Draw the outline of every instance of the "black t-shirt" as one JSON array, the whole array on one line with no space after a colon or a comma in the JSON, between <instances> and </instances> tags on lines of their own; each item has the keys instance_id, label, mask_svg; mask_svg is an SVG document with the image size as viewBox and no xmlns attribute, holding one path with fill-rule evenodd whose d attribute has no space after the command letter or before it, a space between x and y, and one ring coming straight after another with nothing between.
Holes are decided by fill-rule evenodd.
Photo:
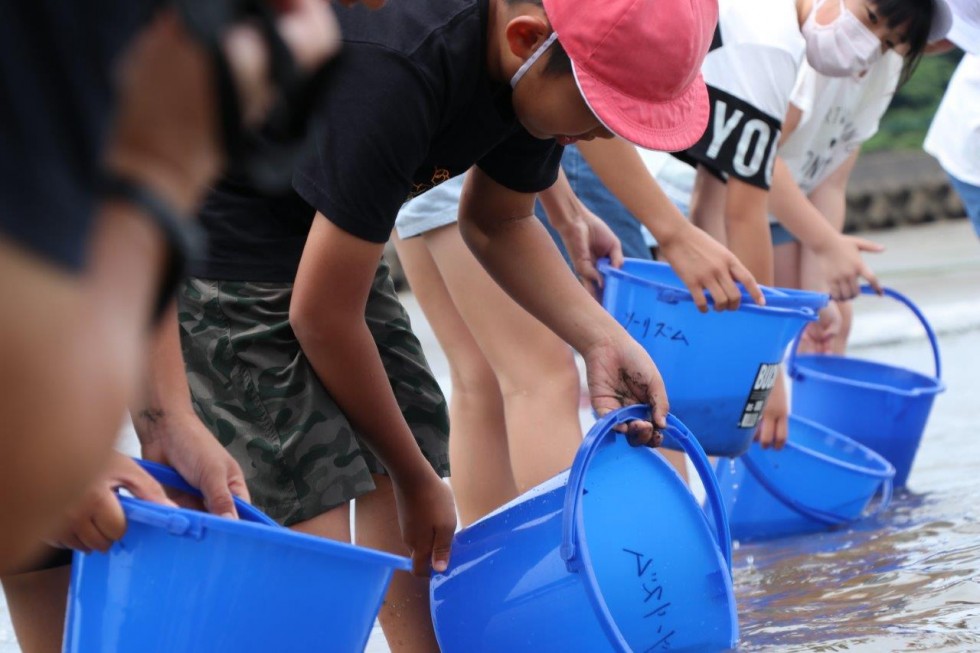
<instances>
[{"instance_id":1,"label":"black t-shirt","mask_svg":"<svg viewBox=\"0 0 980 653\"><path fill-rule=\"evenodd\" d=\"M74 271L84 266L96 201L95 194L99 161L114 100L112 78L113 61L148 15L149 2L137 0L29 0L0 2L0 238L8 238L50 262Z\"/></svg>"},{"instance_id":2,"label":"black t-shirt","mask_svg":"<svg viewBox=\"0 0 980 653\"><path fill-rule=\"evenodd\" d=\"M556 179L562 149L552 140L533 139L519 124L513 112L509 85L491 82L486 69L488 0L427 0L423 2L393 2L375 13L360 7L336 10L344 33L344 49L334 64L313 132L312 153L296 169L293 184L301 197L265 198L235 183L223 182L208 199L201 216L209 237L209 255L195 273L205 278L260 281L292 281L316 209L345 231L369 241L383 243L388 239L398 211L403 202L477 164L496 182L514 190L531 193L549 188Z\"/></svg>"}]
</instances>

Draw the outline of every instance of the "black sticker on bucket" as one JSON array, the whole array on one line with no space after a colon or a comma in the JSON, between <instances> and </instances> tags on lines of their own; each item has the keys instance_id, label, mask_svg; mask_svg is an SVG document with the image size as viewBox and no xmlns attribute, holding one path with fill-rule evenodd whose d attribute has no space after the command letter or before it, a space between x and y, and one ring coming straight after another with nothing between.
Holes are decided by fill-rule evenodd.
<instances>
[{"instance_id":1,"label":"black sticker on bucket","mask_svg":"<svg viewBox=\"0 0 980 653\"><path fill-rule=\"evenodd\" d=\"M739 421L739 428L754 428L760 421L765 404L778 378L779 363L767 364L763 363L760 366Z\"/></svg>"}]
</instances>

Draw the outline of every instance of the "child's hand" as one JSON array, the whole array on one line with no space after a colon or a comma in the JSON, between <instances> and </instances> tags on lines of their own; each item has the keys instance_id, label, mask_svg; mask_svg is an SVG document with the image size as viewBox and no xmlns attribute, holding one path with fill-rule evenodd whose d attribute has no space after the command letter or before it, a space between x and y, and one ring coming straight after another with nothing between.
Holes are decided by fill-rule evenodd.
<instances>
[{"instance_id":1,"label":"child's hand","mask_svg":"<svg viewBox=\"0 0 980 653\"><path fill-rule=\"evenodd\" d=\"M880 253L885 247L871 241L851 236L836 234L826 245L813 249L821 264L832 299L840 301L854 299L860 292L859 280L864 277L880 296L882 292L878 279L862 259L861 252Z\"/></svg>"},{"instance_id":2,"label":"child's hand","mask_svg":"<svg viewBox=\"0 0 980 653\"><path fill-rule=\"evenodd\" d=\"M764 448L774 448L778 450L782 449L788 438L788 417L789 411L782 369L780 368L775 384L763 411L762 419L757 429L755 439Z\"/></svg>"},{"instance_id":3,"label":"child's hand","mask_svg":"<svg viewBox=\"0 0 980 653\"><path fill-rule=\"evenodd\" d=\"M592 296L599 300L599 292L603 286L603 278L597 267L598 259L609 258L612 266L618 268L623 264L623 255L621 242L608 225L579 202L577 220L559 224L556 227L564 243L579 279Z\"/></svg>"},{"instance_id":4,"label":"child's hand","mask_svg":"<svg viewBox=\"0 0 980 653\"><path fill-rule=\"evenodd\" d=\"M200 489L203 499L203 508L213 514L229 518L238 518L234 500L235 496L247 501L250 497L241 467L192 411L181 414L168 411L164 416L156 416L153 420L139 419L133 421L142 444L143 458L173 467L191 486ZM176 499L192 508L199 508L202 500L183 495Z\"/></svg>"},{"instance_id":5,"label":"child's hand","mask_svg":"<svg viewBox=\"0 0 980 653\"><path fill-rule=\"evenodd\" d=\"M669 406L663 379L647 352L624 331L618 331L613 337L594 346L583 354L587 368L587 379L593 407L600 416L620 407L639 403L650 404L653 409L653 423L638 420L628 424L627 431L631 444L638 445L659 446L663 439L659 430L665 428Z\"/></svg>"},{"instance_id":6,"label":"child's hand","mask_svg":"<svg viewBox=\"0 0 980 653\"><path fill-rule=\"evenodd\" d=\"M819 312L819 321L809 323L805 329L798 349L799 353L809 353L826 354L831 353L835 338L840 334L843 322L843 318L837 302L832 301Z\"/></svg>"},{"instance_id":7,"label":"child's hand","mask_svg":"<svg viewBox=\"0 0 980 653\"><path fill-rule=\"evenodd\" d=\"M428 577L431 569L437 572L444 572L448 567L451 546L456 527L455 505L450 487L430 470L420 480L413 482L393 483L403 541L410 550L413 564L413 574L420 577Z\"/></svg>"},{"instance_id":8,"label":"child's hand","mask_svg":"<svg viewBox=\"0 0 980 653\"><path fill-rule=\"evenodd\" d=\"M706 313L708 306L704 291L709 291L716 311L739 309L741 300L741 292L735 282L741 282L757 305L764 305L765 301L761 291L754 277L735 255L705 232L689 223L684 223L683 228L666 240L658 241L660 252L691 293L699 311Z\"/></svg>"},{"instance_id":9,"label":"child's hand","mask_svg":"<svg viewBox=\"0 0 980 653\"><path fill-rule=\"evenodd\" d=\"M113 451L109 463L99 479L91 485L80 500L65 513L62 530L47 542L52 545L61 548L69 548L87 552L95 550L105 552L126 533L125 515L114 490L123 486L136 497L159 504L174 506L165 493L162 486L129 457Z\"/></svg>"}]
</instances>

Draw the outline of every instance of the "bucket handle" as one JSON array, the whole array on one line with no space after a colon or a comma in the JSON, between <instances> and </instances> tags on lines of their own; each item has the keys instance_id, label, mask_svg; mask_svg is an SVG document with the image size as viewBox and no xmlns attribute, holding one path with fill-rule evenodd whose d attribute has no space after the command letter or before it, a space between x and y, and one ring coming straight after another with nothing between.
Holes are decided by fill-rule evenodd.
<instances>
[{"instance_id":1,"label":"bucket handle","mask_svg":"<svg viewBox=\"0 0 980 653\"><path fill-rule=\"evenodd\" d=\"M932 348L935 371L935 378L941 380L941 357L936 335L930 323L915 303L906 296L888 287L882 289L883 294L892 298L903 304L912 312L922 325ZM797 368L796 363L798 346L803 334L802 329L791 344L788 365L789 372L791 377L797 377ZM861 285L861 293L867 295L873 295L877 294L870 285ZM893 388L888 390L894 392Z\"/></svg>"},{"instance_id":2,"label":"bucket handle","mask_svg":"<svg viewBox=\"0 0 980 653\"><path fill-rule=\"evenodd\" d=\"M139 521L162 527L176 534L183 534L193 528L183 523L189 519L180 515L161 517L157 512L146 509L133 501L126 501L124 505L129 516ZM173 469L167 466L147 460L133 458L137 463L156 480L163 485L197 497L202 497L201 492L192 486ZM235 507L241 520L253 522L268 526L280 528L279 524L258 509L238 497L234 497Z\"/></svg>"},{"instance_id":3,"label":"bucket handle","mask_svg":"<svg viewBox=\"0 0 980 653\"><path fill-rule=\"evenodd\" d=\"M830 526L836 526L848 523L854 520L830 511L820 509L809 506L786 494L773 483L769 479L756 464L749 454L741 456L740 460L760 485L782 504L794 511L802 515ZM861 518L871 518L876 516L890 505L893 494L893 483L894 473L882 478L882 496L877 506L869 513Z\"/></svg>"},{"instance_id":4,"label":"bucket handle","mask_svg":"<svg viewBox=\"0 0 980 653\"><path fill-rule=\"evenodd\" d=\"M611 434L615 434L614 428L618 425L637 420L648 420L651 416L650 406L646 405L632 405L609 413L595 424L586 436L576 456L570 471L564 502L561 556L570 572L576 572L580 566L580 554L578 550L579 532L582 528L581 499L584 487L585 473L599 447ZM731 573L731 538L727 515L713 470L701 446L683 423L672 415L667 415L668 426L664 432L665 438L673 439L691 458L705 488L708 501L715 521L716 541L728 568Z\"/></svg>"},{"instance_id":5,"label":"bucket handle","mask_svg":"<svg viewBox=\"0 0 980 653\"><path fill-rule=\"evenodd\" d=\"M748 312L761 312L769 315L776 314L799 317L810 321L817 320L817 311L828 303L828 295L813 293L812 297L803 298L788 296L777 289L769 287L761 287L766 303L761 307L750 299L743 298L739 309ZM690 291L685 288L673 287L660 282L636 276L612 266L608 258L600 258L597 262L597 268L602 277L611 276L628 279L633 283L646 287L656 292L657 301L673 305L683 302L693 302L694 298ZM709 304L714 304L709 291L707 295Z\"/></svg>"}]
</instances>

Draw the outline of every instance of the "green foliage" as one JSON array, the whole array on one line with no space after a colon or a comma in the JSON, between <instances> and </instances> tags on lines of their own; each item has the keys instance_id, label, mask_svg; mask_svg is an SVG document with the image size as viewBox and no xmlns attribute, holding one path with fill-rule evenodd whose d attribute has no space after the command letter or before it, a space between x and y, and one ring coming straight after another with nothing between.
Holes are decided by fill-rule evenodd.
<instances>
[{"instance_id":1,"label":"green foliage","mask_svg":"<svg viewBox=\"0 0 980 653\"><path fill-rule=\"evenodd\" d=\"M958 50L941 55L923 57L914 73L907 83L899 90L881 121L879 132L864 145L864 151L901 149L917 149L921 147L930 123L941 100L947 84L962 55Z\"/></svg>"}]
</instances>

